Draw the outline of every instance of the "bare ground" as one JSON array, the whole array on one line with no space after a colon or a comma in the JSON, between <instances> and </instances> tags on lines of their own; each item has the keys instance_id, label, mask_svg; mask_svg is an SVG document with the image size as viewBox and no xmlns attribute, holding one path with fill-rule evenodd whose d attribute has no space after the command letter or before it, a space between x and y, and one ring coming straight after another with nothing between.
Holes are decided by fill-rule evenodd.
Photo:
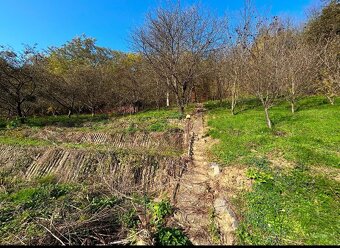
<instances>
[{"instance_id":1,"label":"bare ground","mask_svg":"<svg viewBox=\"0 0 340 248\"><path fill-rule=\"evenodd\" d=\"M203 112L197 112L193 117L193 130L195 137L193 148L193 161L188 166L187 170L183 175L180 181L180 185L176 197L175 202L176 210L174 215L177 222L183 227L189 238L194 245L209 245L216 244L231 245L235 243L235 239L234 234L237 227L237 223L235 214L230 202L231 193L240 188L250 183L249 181L245 179L243 170L228 167L222 173L218 165L208 161L208 153L209 149L215 142L209 137L205 137L206 128L204 124L204 117ZM236 179L237 183L235 186L234 179Z\"/></svg>"}]
</instances>

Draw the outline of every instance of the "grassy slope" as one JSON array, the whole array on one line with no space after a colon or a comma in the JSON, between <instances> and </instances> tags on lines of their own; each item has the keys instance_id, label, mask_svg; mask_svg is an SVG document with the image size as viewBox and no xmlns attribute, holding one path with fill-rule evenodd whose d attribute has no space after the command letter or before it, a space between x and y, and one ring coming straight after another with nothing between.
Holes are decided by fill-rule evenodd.
<instances>
[{"instance_id":1,"label":"grassy slope","mask_svg":"<svg viewBox=\"0 0 340 248\"><path fill-rule=\"evenodd\" d=\"M120 240L137 231L138 218L134 207L140 208L145 207L144 198L147 196L139 196L137 192L131 196L133 200L126 199L99 182L91 183L85 182L77 185L56 183L55 179L51 176L29 181L16 177L16 168L4 169L0 168L0 244L61 244L57 240L49 236L48 232L39 224L43 223L47 227L51 228L48 222L52 218L55 226L71 226L72 238L72 244L80 244L87 235L92 239L89 244L95 244L100 242L91 238L99 233L107 234L107 241ZM87 115L75 116L68 118L66 116L29 118L26 124L20 126L18 122L0 122L0 144L28 146L49 146L54 144L48 141L30 138L25 135L25 130L36 131L43 127L50 126L58 126L64 131L75 130L89 132L93 131L114 132L133 132L140 131L159 132L177 128L167 121L178 118L177 109L155 111L147 111L132 115L117 117L111 117L100 115L93 118ZM158 243L175 244L189 242L180 230L165 227L165 222L153 231ZM166 215L170 215L169 210L165 215L160 207L150 207L150 216L155 216L163 221ZM104 146L85 144L78 144L80 148L89 147L96 150L100 150ZM77 144L65 143L60 145L66 147L76 148ZM66 244L69 238L63 238L57 234ZM161 213L153 213L153 208L158 209ZM153 151L159 155L167 151ZM123 149L130 153L140 151ZM144 149L141 153L151 152ZM97 216L101 221L96 221Z\"/></svg>"},{"instance_id":2,"label":"grassy slope","mask_svg":"<svg viewBox=\"0 0 340 248\"><path fill-rule=\"evenodd\" d=\"M154 110L141 112L133 115L112 116L104 115L97 115L93 117L89 115L75 115L70 118L66 116L61 116L31 117L27 119L25 124L21 125L19 121L15 120L9 121L0 120L0 144L27 146L50 146L55 145L72 148L100 149L107 147L104 145L98 145L82 143L83 144L61 143L55 143L46 140L33 138L29 137L29 133L39 131L40 128L51 127L57 127L60 132L101 132L116 133L153 132L162 132L175 130L180 128L178 125L171 123L171 120L178 120L179 116L177 109L172 108L170 109ZM192 107L187 109L188 114L192 109ZM178 155L178 151L173 154Z\"/></svg>"},{"instance_id":3,"label":"grassy slope","mask_svg":"<svg viewBox=\"0 0 340 248\"><path fill-rule=\"evenodd\" d=\"M220 139L220 143L214 147L212 152L226 165L231 164L249 164L248 177L255 179L255 183L252 191L241 196L239 203L243 219L239 229L239 242L245 244L340 244L338 232L340 228L339 215L340 204L339 199L340 186L338 182L328 178L324 175L316 174L311 171L311 166L339 168L340 164L339 150L340 146L340 105L330 106L323 98L317 97L301 100L299 104L300 108L294 115L289 112L289 105L285 103L280 104L272 109L270 113L275 126L273 131L266 129L263 111L260 106L248 109L248 102L239 107L244 110L232 117L225 107L220 107L215 103L208 103L210 134L213 138ZM283 156L287 160L295 163L295 168L289 170L270 167L267 157Z\"/></svg>"}]
</instances>

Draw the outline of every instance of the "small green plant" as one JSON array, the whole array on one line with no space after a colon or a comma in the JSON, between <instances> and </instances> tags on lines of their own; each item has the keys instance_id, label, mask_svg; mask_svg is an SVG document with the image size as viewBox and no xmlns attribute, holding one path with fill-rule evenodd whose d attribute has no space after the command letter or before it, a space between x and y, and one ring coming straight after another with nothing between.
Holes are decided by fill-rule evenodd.
<instances>
[{"instance_id":1,"label":"small green plant","mask_svg":"<svg viewBox=\"0 0 340 248\"><path fill-rule=\"evenodd\" d=\"M38 178L37 181L39 184L44 185L55 184L57 183L57 179L55 175L49 174L51 175L48 175Z\"/></svg>"},{"instance_id":2,"label":"small green plant","mask_svg":"<svg viewBox=\"0 0 340 248\"><path fill-rule=\"evenodd\" d=\"M102 208L107 207L111 207L115 205L118 201L116 197L103 197L105 198L99 197L94 197L91 201L91 209L94 213L95 212Z\"/></svg>"},{"instance_id":3,"label":"small green plant","mask_svg":"<svg viewBox=\"0 0 340 248\"><path fill-rule=\"evenodd\" d=\"M18 120L13 120L9 122L8 122L6 126L7 129L14 129L20 126L20 121Z\"/></svg>"},{"instance_id":4,"label":"small green plant","mask_svg":"<svg viewBox=\"0 0 340 248\"><path fill-rule=\"evenodd\" d=\"M182 230L175 228L171 228L165 227L167 228L160 228L160 229L156 234L156 245L160 245L164 246L173 245L179 246L180 245L191 245L191 242L183 232Z\"/></svg>"},{"instance_id":5,"label":"small green plant","mask_svg":"<svg viewBox=\"0 0 340 248\"><path fill-rule=\"evenodd\" d=\"M166 130L168 126L168 125L165 121L161 120L163 121L159 121L150 125L148 128L149 131L156 132L161 132Z\"/></svg>"},{"instance_id":6,"label":"small green plant","mask_svg":"<svg viewBox=\"0 0 340 248\"><path fill-rule=\"evenodd\" d=\"M251 179L254 179L256 183L264 183L268 182L268 181L273 179L273 176L270 174L266 172L260 170L256 168L249 168L246 173L246 176Z\"/></svg>"},{"instance_id":7,"label":"small green plant","mask_svg":"<svg viewBox=\"0 0 340 248\"><path fill-rule=\"evenodd\" d=\"M130 123L129 127L127 128L127 132L130 133L134 133L138 131L138 128L137 128L135 123Z\"/></svg>"},{"instance_id":8,"label":"small green plant","mask_svg":"<svg viewBox=\"0 0 340 248\"><path fill-rule=\"evenodd\" d=\"M128 211L124 213L121 217L121 221L122 223L126 228L133 229L137 228L139 221L138 217L135 210L133 209L129 209Z\"/></svg>"},{"instance_id":9,"label":"small green plant","mask_svg":"<svg viewBox=\"0 0 340 248\"><path fill-rule=\"evenodd\" d=\"M173 211L170 203L169 200L163 200L159 202L150 202L148 206L151 212L151 224L156 225L154 226L159 227L163 225L165 221L164 222L165 217L169 216Z\"/></svg>"}]
</instances>

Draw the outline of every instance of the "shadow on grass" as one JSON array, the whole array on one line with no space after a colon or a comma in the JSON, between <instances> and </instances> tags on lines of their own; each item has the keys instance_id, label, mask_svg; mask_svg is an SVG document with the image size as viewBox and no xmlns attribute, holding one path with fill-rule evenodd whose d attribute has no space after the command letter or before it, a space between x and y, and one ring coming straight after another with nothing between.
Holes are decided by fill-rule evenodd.
<instances>
[{"instance_id":1,"label":"shadow on grass","mask_svg":"<svg viewBox=\"0 0 340 248\"><path fill-rule=\"evenodd\" d=\"M67 116L58 116L38 117L34 118L32 117L27 119L26 121L26 125L33 127L55 126L64 127L78 127L83 125L84 123L89 122L101 122L110 118L107 114L103 114L101 115L97 115L93 116L89 115L85 115L71 116L70 118Z\"/></svg>"},{"instance_id":2,"label":"shadow on grass","mask_svg":"<svg viewBox=\"0 0 340 248\"><path fill-rule=\"evenodd\" d=\"M89 122L101 122L105 121L109 119L109 115L105 114L100 114L102 115L94 115L96 116L88 115L83 115L73 116L69 117L65 115L59 116L54 116L34 117L30 117L26 119L24 124L30 127L43 127L47 126L70 127L79 127L83 126L84 123ZM0 120L0 129L4 129L5 128L10 127L14 128L21 125L20 120L16 119L12 119L14 120Z\"/></svg>"}]
</instances>

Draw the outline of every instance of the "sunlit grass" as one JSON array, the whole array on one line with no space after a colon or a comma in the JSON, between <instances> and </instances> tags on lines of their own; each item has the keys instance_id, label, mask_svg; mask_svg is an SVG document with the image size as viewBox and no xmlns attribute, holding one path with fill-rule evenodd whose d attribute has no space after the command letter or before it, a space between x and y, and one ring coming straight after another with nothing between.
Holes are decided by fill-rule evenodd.
<instances>
[{"instance_id":1,"label":"sunlit grass","mask_svg":"<svg viewBox=\"0 0 340 248\"><path fill-rule=\"evenodd\" d=\"M310 167L315 166L339 168L340 164L340 107L338 103L332 107L323 97L311 97L300 101L298 111L291 115L288 103L282 103L272 108L270 112L274 125L273 130L269 130L266 126L263 110L259 104L248 106L249 101L239 107L238 115L232 116L227 108L229 103L208 103L210 135L214 138L219 139L219 143L212 148L213 153L225 166L241 164L249 165L248 175L256 181L251 192L240 194L235 202L241 219L240 225L238 229L239 244L268 245L321 245L340 244L338 232L340 228L339 214L340 204L339 197L340 187L339 182L332 179L325 174L316 174ZM282 156L288 161L296 167L288 170L271 167L267 157Z\"/></svg>"}]
</instances>

